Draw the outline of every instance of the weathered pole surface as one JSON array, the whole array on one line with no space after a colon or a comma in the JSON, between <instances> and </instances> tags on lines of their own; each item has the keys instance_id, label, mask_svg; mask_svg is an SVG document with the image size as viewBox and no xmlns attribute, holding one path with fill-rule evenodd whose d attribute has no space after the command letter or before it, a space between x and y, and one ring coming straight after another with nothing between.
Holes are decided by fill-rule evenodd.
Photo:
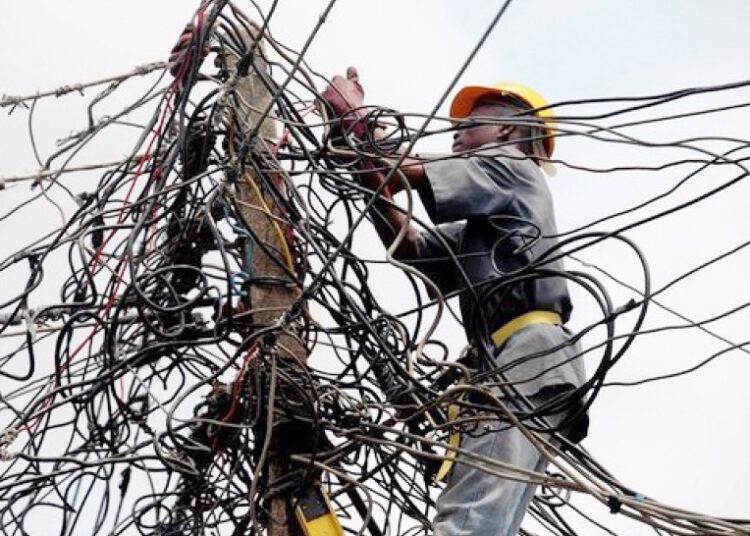
<instances>
[{"instance_id":1,"label":"weathered pole surface","mask_svg":"<svg viewBox=\"0 0 750 536\"><path fill-rule=\"evenodd\" d=\"M249 165L242 166L238 161L238 169L244 169L237 179L238 185L236 195L244 219L251 229L254 237L252 251L246 269L252 276L254 282L249 286L248 321L259 329L277 324L279 320L299 298L300 292L297 286L278 284L283 281L290 281L289 271L293 271L290 261L289 246L286 242L284 221L286 216L278 202L263 185L272 175L258 176ZM257 162L277 163L273 153L273 142L267 142L277 138L277 121L272 117L262 117L261 112L268 109L272 96L257 71L268 72L261 42L256 48L255 56L247 74L238 78L227 103L232 115L229 119L230 131L248 133L257 130L257 138L245 140ZM295 360L304 365L307 356L305 348L292 334L276 333L274 351L278 360ZM289 528L282 520L293 520L294 516L287 509L286 497L280 496L272 500L270 506L271 517L267 532L271 536L289 536ZM278 436L272 437L267 459L267 474L269 487L284 474L278 451ZM223 59L231 76L237 72L238 56L230 55ZM256 39L246 33L243 37L248 50Z\"/></svg>"}]
</instances>

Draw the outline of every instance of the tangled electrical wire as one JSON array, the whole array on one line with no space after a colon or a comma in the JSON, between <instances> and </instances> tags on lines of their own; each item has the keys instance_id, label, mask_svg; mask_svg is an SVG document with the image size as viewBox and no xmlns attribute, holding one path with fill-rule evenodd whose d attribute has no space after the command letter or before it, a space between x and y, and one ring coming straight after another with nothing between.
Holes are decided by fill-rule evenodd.
<instances>
[{"instance_id":1,"label":"tangled electrical wire","mask_svg":"<svg viewBox=\"0 0 750 536\"><path fill-rule=\"evenodd\" d=\"M449 297L423 290L431 284L414 268L403 271L417 303L410 310L392 314L383 307L369 283L375 261L358 256L357 232L378 195L358 181L365 160L396 159L419 139L458 128L430 114L419 129L408 126L415 117L379 107L367 107L364 132L356 137L320 106L318 86L326 81L306 64L304 55L324 17L300 52L283 47L269 32L270 13L258 12L258 25L228 0L204 1L167 63L149 65L97 84L108 84L88 105L88 128L67 138L33 176L4 179L3 187L31 181L33 196L0 216L1 222L45 201L61 215L61 225L2 260L0 273L24 273L23 281L2 304L2 337L21 343L4 349L0 360L2 433L0 440L0 525L4 534L22 534L41 517L60 534L271 534L291 524L294 508L309 486L323 486L347 532L402 535L429 533L437 487L433 479L443 461L459 453L463 462L497 475L541 484L530 513L548 534L576 534L567 517L580 516L604 532L615 534L570 502L574 493L588 494L610 510L650 524L658 534L750 534L749 522L704 516L664 505L620 483L581 446L569 443L544 417L577 401L582 413L594 402L610 371L639 335L649 306L661 306L654 298L668 287L652 290L645 256L623 232L698 202L743 180L748 173L736 150L716 155L687 141L675 145L696 150L701 157L668 165L697 164L699 168L664 194L630 210L637 211L665 197L710 166L736 166L738 175L700 196L606 233L590 229L622 213L567 232L534 264L489 290L474 289L478 299L524 277L539 277L539 264L560 257L574 258L603 241L623 243L640 265L644 282L635 299L614 306L604 283L586 271L565 272L570 284L585 290L600 309L600 318L574 336L575 342L600 331L604 337L583 351L595 366L583 387L565 393L546 411L517 411L493 394L490 374L467 376L461 385L450 374L467 372L434 333ZM552 463L547 474L534 473L464 451L448 442L452 432L481 433L480 423L488 418L519 427ZM602 114L558 116L557 134L635 145L646 143L621 133L627 123L604 127L602 120L726 86L696 89L645 98L558 103L555 109L592 104L619 105ZM115 163L75 166L77 154L102 133L125 124L140 133L128 156ZM155 76L148 90L123 111L96 119L94 114L128 79ZM17 114L24 105L31 116L42 94L26 99L5 97L1 104ZM82 172L95 173L98 181L86 192L67 178ZM49 96L91 88L94 84L62 88ZM683 318L685 325L712 333L706 324ZM503 121L535 126L530 115ZM410 191L406 215L427 228L412 212ZM146 124L127 124L140 112ZM399 169L383 164L391 176Z\"/></svg>"}]
</instances>

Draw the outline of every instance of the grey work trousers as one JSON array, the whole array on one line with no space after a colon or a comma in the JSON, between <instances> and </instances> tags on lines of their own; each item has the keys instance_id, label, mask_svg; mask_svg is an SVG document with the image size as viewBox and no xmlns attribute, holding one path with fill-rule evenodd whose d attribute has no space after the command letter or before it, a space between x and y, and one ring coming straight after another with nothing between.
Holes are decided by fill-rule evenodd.
<instances>
[{"instance_id":1,"label":"grey work trousers","mask_svg":"<svg viewBox=\"0 0 750 536\"><path fill-rule=\"evenodd\" d=\"M437 501L437 514L433 522L434 536L516 536L523 518L537 486L495 476L481 469L461 463L460 453L450 474L447 486ZM497 460L540 473L546 470L547 461L521 432L515 427L508 427L507 423L492 420L480 425L486 432L479 436L463 435L460 447L476 454ZM548 425L557 426L564 416L558 414L546 418ZM538 396L528 397L531 404L538 405L547 398Z\"/></svg>"}]
</instances>

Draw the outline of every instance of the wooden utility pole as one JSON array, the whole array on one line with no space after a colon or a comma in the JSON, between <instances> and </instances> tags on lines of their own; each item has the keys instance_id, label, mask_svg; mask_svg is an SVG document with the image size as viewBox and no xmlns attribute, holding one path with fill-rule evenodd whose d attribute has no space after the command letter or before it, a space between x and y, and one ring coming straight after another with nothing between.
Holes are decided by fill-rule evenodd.
<instances>
[{"instance_id":1,"label":"wooden utility pole","mask_svg":"<svg viewBox=\"0 0 750 536\"><path fill-rule=\"evenodd\" d=\"M252 277L248 295L249 320L257 329L277 325L279 320L299 298L300 290L292 284L279 284L284 281L291 282L289 272L294 270L284 223L287 217L277 199L268 194L269 189L265 187L272 175L261 177L242 162L234 162L238 171L236 196L244 219L252 231L254 241L246 246L252 248L245 269ZM256 131L258 137L243 140L249 147L249 155L257 157L255 161L277 162L268 140L277 139L277 127L274 118L260 114L269 107L273 97L259 75L268 71L262 43L255 44L254 35L242 35L246 51L255 45L255 54L245 76L236 73L241 58L231 54L223 59L230 76L231 91L227 96L228 124L231 145L232 132L244 135ZM295 336L277 331L273 351L277 360L295 360L304 366L307 356L306 349ZM268 536L286 536L290 534L289 527L280 520L294 520L287 508L287 497L279 496L271 500ZM283 475L277 436L271 438L266 469L269 487ZM283 188L283 183L278 183L276 188Z\"/></svg>"}]
</instances>

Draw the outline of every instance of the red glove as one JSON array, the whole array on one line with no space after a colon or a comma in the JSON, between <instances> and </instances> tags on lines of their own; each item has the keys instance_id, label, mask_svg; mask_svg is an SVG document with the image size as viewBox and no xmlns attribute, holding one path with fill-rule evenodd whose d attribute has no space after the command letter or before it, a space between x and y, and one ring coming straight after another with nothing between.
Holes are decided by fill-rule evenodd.
<instances>
[{"instance_id":1,"label":"red glove","mask_svg":"<svg viewBox=\"0 0 750 536\"><path fill-rule=\"evenodd\" d=\"M337 117L341 118L343 128L348 129L353 127L353 131L358 137L362 137L365 132L365 120L368 112L363 108L364 91L359 82L358 72L355 67L348 67L345 78L336 74L330 84L321 95L322 99L328 103Z\"/></svg>"},{"instance_id":2,"label":"red glove","mask_svg":"<svg viewBox=\"0 0 750 536\"><path fill-rule=\"evenodd\" d=\"M182 70L184 65L190 63L193 59L194 51L194 47L190 48L194 39L197 39L198 33L194 31L194 27L192 23L188 23L170 53L169 60L172 65L170 68L170 72L173 76L177 76ZM204 43L200 52L200 60L204 59L209 51L208 42Z\"/></svg>"}]
</instances>

